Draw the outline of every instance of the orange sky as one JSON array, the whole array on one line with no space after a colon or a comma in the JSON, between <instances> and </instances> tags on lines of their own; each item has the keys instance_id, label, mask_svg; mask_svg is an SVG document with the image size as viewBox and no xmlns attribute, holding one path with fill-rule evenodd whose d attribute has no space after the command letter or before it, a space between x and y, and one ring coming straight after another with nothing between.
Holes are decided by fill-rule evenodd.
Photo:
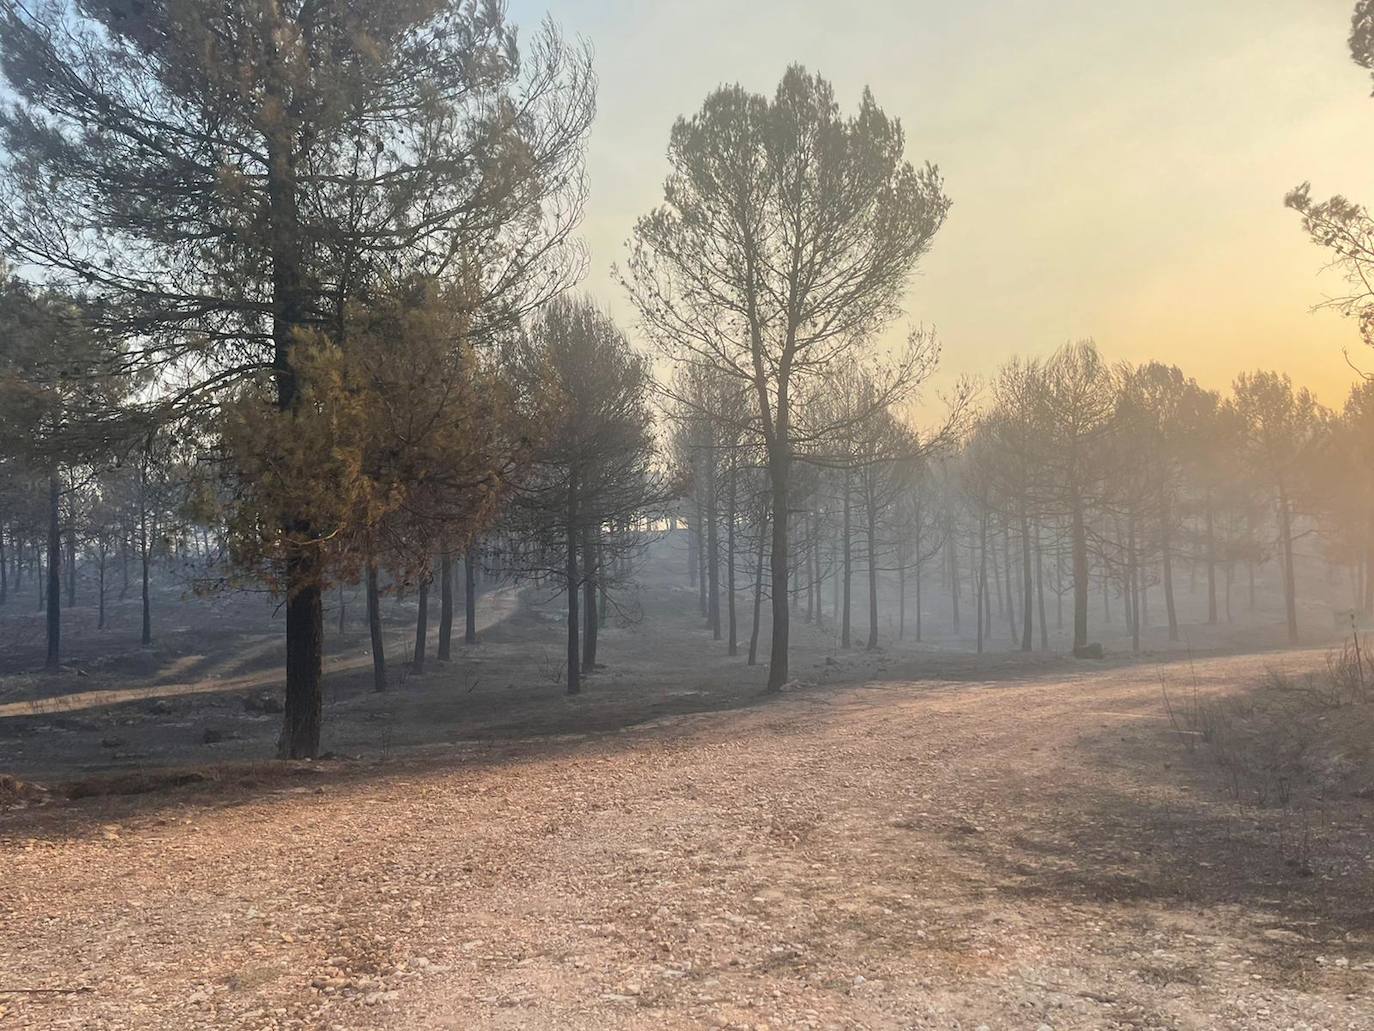
<instances>
[{"instance_id":1,"label":"orange sky","mask_svg":"<svg viewBox=\"0 0 1374 1031\"><path fill-rule=\"evenodd\" d=\"M513 0L512 19L530 25L547 11L568 31L592 42L602 89L589 158L591 195L584 232L593 254L587 289L630 327L634 315L610 275L636 217L660 201L668 131L675 116L697 109L706 93L724 80L770 92L788 62L799 61L831 78L844 105L852 108L866 83L884 108L904 121L909 159L940 164L955 207L907 297L911 320L937 325L945 344L945 375L988 373L1012 353L1045 353L1067 340L1092 335L1110 358L1173 361L1208 386L1224 387L1240 369L1277 368L1315 389L1326 403L1339 403L1355 379L1341 350L1373 369L1374 359L1346 319L1310 309L1342 286L1281 200L1288 189L1309 178L1320 197L1336 191L1374 204L1374 106L1369 75L1350 61L1344 45L1353 0L1164 0L1116 4L1095 0L889 0L843 4L814 2Z\"/></svg>"}]
</instances>

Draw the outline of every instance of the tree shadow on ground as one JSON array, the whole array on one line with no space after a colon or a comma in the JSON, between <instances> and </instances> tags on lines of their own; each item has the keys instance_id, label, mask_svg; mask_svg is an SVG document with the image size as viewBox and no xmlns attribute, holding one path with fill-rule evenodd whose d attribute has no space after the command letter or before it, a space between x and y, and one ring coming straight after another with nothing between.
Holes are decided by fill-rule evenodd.
<instances>
[{"instance_id":1,"label":"tree shadow on ground","mask_svg":"<svg viewBox=\"0 0 1374 1031\"><path fill-rule=\"evenodd\" d=\"M1286 806L1261 806L1233 800L1222 777L1201 753L1187 752L1164 721L1141 728L1114 728L1086 736L1077 743L1101 774L1071 787L1029 776L1009 791L1020 803L1016 829L951 836L951 848L988 869L998 894L1012 904L1109 907L1128 912L1198 914L1235 907L1238 935L1254 938L1256 954L1284 971L1334 949L1355 964L1374 955L1374 802L1358 798L1303 799Z\"/></svg>"}]
</instances>

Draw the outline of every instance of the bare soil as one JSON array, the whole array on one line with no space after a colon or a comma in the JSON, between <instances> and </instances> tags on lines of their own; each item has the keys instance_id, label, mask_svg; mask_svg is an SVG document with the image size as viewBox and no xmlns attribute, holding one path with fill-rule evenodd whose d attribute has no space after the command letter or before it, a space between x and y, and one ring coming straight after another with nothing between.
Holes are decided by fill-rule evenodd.
<instances>
[{"instance_id":1,"label":"bare soil","mask_svg":"<svg viewBox=\"0 0 1374 1031\"><path fill-rule=\"evenodd\" d=\"M761 696L763 671L727 657L700 627L690 592L664 577L640 599L656 620L609 628L601 646L607 664L578 699L560 694L555 601L505 613L461 660L379 697L343 676L328 715L336 758L312 764L261 763L276 718L245 712L240 689L163 698L173 711L149 711L147 699L78 711L94 727L55 728L66 712L0 718L0 747L19 742L24 753L2 767L49 784L47 799L14 792L0 823L0 1028L1007 1028L1374 1028L1374 800L1336 795L1265 807L1234 797L1206 751L1187 747L1166 713L1161 686L1206 696L1243 690L1272 666L1297 671L1321 665L1324 648L1237 655L1172 652L1102 663L906 646L875 654L836 652L830 632L799 628L795 687L776 699ZM63 799L63 781L144 777L138 793ZM87 760L113 725L136 758ZM195 733L209 719L234 733L217 752Z\"/></svg>"}]
</instances>

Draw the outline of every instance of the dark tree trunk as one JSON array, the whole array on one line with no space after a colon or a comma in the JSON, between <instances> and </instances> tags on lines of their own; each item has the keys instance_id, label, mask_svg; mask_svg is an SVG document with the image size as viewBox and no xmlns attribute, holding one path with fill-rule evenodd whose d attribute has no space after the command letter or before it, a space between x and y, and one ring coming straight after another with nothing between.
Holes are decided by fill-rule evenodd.
<instances>
[{"instance_id":1,"label":"dark tree trunk","mask_svg":"<svg viewBox=\"0 0 1374 1031\"><path fill-rule=\"evenodd\" d=\"M955 533L952 519L947 517L947 526L945 546L947 552L950 580L952 608L952 627L956 637L960 631L960 578L958 564L958 543Z\"/></svg>"},{"instance_id":2,"label":"dark tree trunk","mask_svg":"<svg viewBox=\"0 0 1374 1031\"><path fill-rule=\"evenodd\" d=\"M321 591L317 582L287 599L287 651L286 664L287 686L283 733L278 754L283 758L314 758L319 750L323 700L322 679L323 608Z\"/></svg>"},{"instance_id":3,"label":"dark tree trunk","mask_svg":"<svg viewBox=\"0 0 1374 1031\"><path fill-rule=\"evenodd\" d=\"M1216 546L1212 498L1209 490L1206 498L1205 519L1208 608L1207 625L1216 625L1218 617L1216 571Z\"/></svg>"},{"instance_id":4,"label":"dark tree trunk","mask_svg":"<svg viewBox=\"0 0 1374 1031\"><path fill-rule=\"evenodd\" d=\"M436 657L438 661L445 662L450 661L453 617L452 558L450 549L446 546L441 550L440 561L440 609L439 632Z\"/></svg>"},{"instance_id":5,"label":"dark tree trunk","mask_svg":"<svg viewBox=\"0 0 1374 1031\"><path fill-rule=\"evenodd\" d=\"M843 561L841 647L848 649L851 644L851 594L852 560L851 495L850 484L850 473L846 469L844 479L844 488L842 530Z\"/></svg>"},{"instance_id":6,"label":"dark tree trunk","mask_svg":"<svg viewBox=\"0 0 1374 1031\"><path fill-rule=\"evenodd\" d=\"M306 292L301 264L305 250L301 244L298 215L295 141L283 131L274 129L267 134L266 149L267 215L271 252L273 363L279 410L293 413L299 401L299 386L292 358L297 332L307 325ZM323 603L319 572L314 554L292 554L286 562L287 617L286 699L279 753L282 758L312 758L318 755L323 703L322 663ZM269 98L285 104L287 74L276 54L266 70ZM285 529L297 540L310 540L314 529L302 518L287 517Z\"/></svg>"},{"instance_id":7,"label":"dark tree trunk","mask_svg":"<svg viewBox=\"0 0 1374 1031\"><path fill-rule=\"evenodd\" d=\"M140 510L139 541L141 576L141 644L145 647L152 645L151 607L150 602L150 561L147 502L146 495L146 468L140 468Z\"/></svg>"},{"instance_id":8,"label":"dark tree trunk","mask_svg":"<svg viewBox=\"0 0 1374 1031\"><path fill-rule=\"evenodd\" d=\"M878 601L876 519L876 499L871 489L866 500L868 565L869 631L866 646L866 650L876 650L878 643Z\"/></svg>"},{"instance_id":9,"label":"dark tree trunk","mask_svg":"<svg viewBox=\"0 0 1374 1031\"><path fill-rule=\"evenodd\" d=\"M1028 652L1033 650L1033 607L1034 601L1033 584L1032 547L1030 532L1030 523L1028 518L1023 512L1020 527L1022 550L1021 584L1022 588L1022 622L1021 651Z\"/></svg>"},{"instance_id":10,"label":"dark tree trunk","mask_svg":"<svg viewBox=\"0 0 1374 1031\"><path fill-rule=\"evenodd\" d=\"M106 583L107 549L103 542L99 545L98 558L98 615L97 630L104 630L106 621Z\"/></svg>"},{"instance_id":11,"label":"dark tree trunk","mask_svg":"<svg viewBox=\"0 0 1374 1031\"><path fill-rule=\"evenodd\" d=\"M375 692L384 692L387 688L384 638L382 632L378 578L378 570L375 561L369 560L366 571L366 596L367 618L371 645L374 686Z\"/></svg>"},{"instance_id":12,"label":"dark tree trunk","mask_svg":"<svg viewBox=\"0 0 1374 1031\"><path fill-rule=\"evenodd\" d=\"M748 656L748 665L755 665L757 660L757 652L760 633L761 611L764 559L769 528L769 510L766 502L760 505L761 516L758 528L758 541L754 583L753 616Z\"/></svg>"},{"instance_id":13,"label":"dark tree trunk","mask_svg":"<svg viewBox=\"0 0 1374 1031\"><path fill-rule=\"evenodd\" d=\"M684 528L687 534L687 562L689 578L689 586L698 587L698 578L699 549L697 541L698 535L694 521L689 518L684 518Z\"/></svg>"},{"instance_id":14,"label":"dark tree trunk","mask_svg":"<svg viewBox=\"0 0 1374 1031\"><path fill-rule=\"evenodd\" d=\"M978 576L976 587L977 611L977 651L980 655L984 649L988 608L986 603L987 585L987 517L984 513L980 518Z\"/></svg>"},{"instance_id":15,"label":"dark tree trunk","mask_svg":"<svg viewBox=\"0 0 1374 1031\"><path fill-rule=\"evenodd\" d=\"M993 595L996 600L996 612L999 617L1003 614L1004 602L1004 596L1002 587L1001 566L998 555L998 540L995 530L991 536L990 549L990 564L993 575ZM988 636L992 637L992 627L989 621ZM1014 615L1011 622L1014 638Z\"/></svg>"},{"instance_id":16,"label":"dark tree trunk","mask_svg":"<svg viewBox=\"0 0 1374 1031\"><path fill-rule=\"evenodd\" d=\"M1161 532L1162 577L1168 627L1169 641L1174 642L1179 640L1179 628L1174 593L1172 551L1172 515L1169 506L1165 504Z\"/></svg>"},{"instance_id":17,"label":"dark tree trunk","mask_svg":"<svg viewBox=\"0 0 1374 1031\"><path fill-rule=\"evenodd\" d=\"M1127 615L1132 635L1132 653L1138 653L1140 649L1141 633L1141 605L1139 589L1140 577L1138 562L1134 516L1131 517L1128 535L1127 597L1130 606Z\"/></svg>"},{"instance_id":18,"label":"dark tree trunk","mask_svg":"<svg viewBox=\"0 0 1374 1031\"><path fill-rule=\"evenodd\" d=\"M839 627L841 619L841 579L839 554L842 548L832 539L829 546L830 559L829 566L832 583L831 600L832 621Z\"/></svg>"},{"instance_id":19,"label":"dark tree trunk","mask_svg":"<svg viewBox=\"0 0 1374 1031\"><path fill-rule=\"evenodd\" d=\"M567 621L566 691L570 696L580 693L579 604L580 584L577 549L579 520L577 480L574 476L569 479L566 520L566 554L565 577L568 609Z\"/></svg>"},{"instance_id":20,"label":"dark tree trunk","mask_svg":"<svg viewBox=\"0 0 1374 1031\"><path fill-rule=\"evenodd\" d=\"M47 643L46 668L50 671L56 671L60 663L61 621L61 589L62 545L60 521L60 479L56 469L51 469L48 478L48 518L46 611Z\"/></svg>"},{"instance_id":21,"label":"dark tree trunk","mask_svg":"<svg viewBox=\"0 0 1374 1031\"><path fill-rule=\"evenodd\" d=\"M914 629L915 633L915 639L919 644L923 639L922 590L922 565L919 552L913 569L914 587L915 623Z\"/></svg>"},{"instance_id":22,"label":"dark tree trunk","mask_svg":"<svg viewBox=\"0 0 1374 1031\"><path fill-rule=\"evenodd\" d=\"M597 588L602 564L590 529L586 534L583 547L583 563L584 567L583 580L583 626L582 671L589 674L595 672L599 621L597 602Z\"/></svg>"},{"instance_id":23,"label":"dark tree trunk","mask_svg":"<svg viewBox=\"0 0 1374 1031\"><path fill-rule=\"evenodd\" d=\"M728 644L728 655L736 656L738 652L736 602L736 523L738 515L737 502L737 481L736 456L732 453L730 464L728 496L726 584L727 598Z\"/></svg>"},{"instance_id":24,"label":"dark tree trunk","mask_svg":"<svg viewBox=\"0 0 1374 1031\"><path fill-rule=\"evenodd\" d=\"M1006 607L1009 625L1010 639L1013 644L1017 643L1018 637L1016 605L1015 601L1011 541L1005 521L1002 528L1002 556L1005 568Z\"/></svg>"},{"instance_id":25,"label":"dark tree trunk","mask_svg":"<svg viewBox=\"0 0 1374 1031\"><path fill-rule=\"evenodd\" d=\"M1071 540L1074 596L1074 629L1073 646L1075 653L1088 645L1088 599L1089 595L1087 537L1082 500L1075 494L1071 502Z\"/></svg>"},{"instance_id":26,"label":"dark tree trunk","mask_svg":"<svg viewBox=\"0 0 1374 1031\"><path fill-rule=\"evenodd\" d=\"M475 543L469 545L464 556L465 593L464 597L465 619L465 644L472 645L477 642L476 615L476 608L478 597L476 560L478 553L477 547Z\"/></svg>"},{"instance_id":27,"label":"dark tree trunk","mask_svg":"<svg viewBox=\"0 0 1374 1031\"><path fill-rule=\"evenodd\" d=\"M769 673L766 690L770 693L779 692L788 679L789 638L790 628L788 605L789 542L788 538L790 466L790 446L785 433L780 434L781 440L775 447L769 463L773 494L772 515L772 542L770 590L772 606L771 648Z\"/></svg>"},{"instance_id":28,"label":"dark tree trunk","mask_svg":"<svg viewBox=\"0 0 1374 1031\"><path fill-rule=\"evenodd\" d=\"M1299 640L1299 631L1296 604L1296 582L1292 536L1292 517L1290 504L1285 490L1281 484L1279 492L1279 519L1282 549L1283 581L1285 610L1289 643L1297 644Z\"/></svg>"},{"instance_id":29,"label":"dark tree trunk","mask_svg":"<svg viewBox=\"0 0 1374 1031\"><path fill-rule=\"evenodd\" d=\"M67 608L74 608L76 604L77 579L76 556L76 534L74 528L68 526L66 538L65 574L67 602Z\"/></svg>"},{"instance_id":30,"label":"dark tree trunk","mask_svg":"<svg viewBox=\"0 0 1374 1031\"><path fill-rule=\"evenodd\" d=\"M899 542L897 553L897 572L899 596L898 641L905 640L906 610L906 557L901 544Z\"/></svg>"},{"instance_id":31,"label":"dark tree trunk","mask_svg":"<svg viewBox=\"0 0 1374 1031\"><path fill-rule=\"evenodd\" d=\"M718 501L716 485L716 460L714 446L707 449L706 464L707 488L707 562L708 600L707 619L714 640L721 640L721 615L719 578L720 558L718 516Z\"/></svg>"},{"instance_id":32,"label":"dark tree trunk","mask_svg":"<svg viewBox=\"0 0 1374 1031\"><path fill-rule=\"evenodd\" d=\"M1045 593L1043 569L1043 560L1040 524L1038 520L1034 523L1035 531L1034 549L1035 553L1035 568L1037 603L1037 611L1040 629L1040 645L1042 651L1047 651L1049 646L1048 631L1046 616Z\"/></svg>"},{"instance_id":33,"label":"dark tree trunk","mask_svg":"<svg viewBox=\"0 0 1374 1031\"><path fill-rule=\"evenodd\" d=\"M709 594L707 564L707 550L705 538L704 511L699 497L695 498L696 517L695 521L698 569L699 604L701 616L705 618L709 616Z\"/></svg>"},{"instance_id":34,"label":"dark tree trunk","mask_svg":"<svg viewBox=\"0 0 1374 1031\"><path fill-rule=\"evenodd\" d=\"M428 602L431 578L427 560L427 567L423 573L418 587L417 602L417 615L412 666L412 671L420 674L424 671L427 649L428 619Z\"/></svg>"},{"instance_id":35,"label":"dark tree trunk","mask_svg":"<svg viewBox=\"0 0 1374 1031\"><path fill-rule=\"evenodd\" d=\"M816 622L818 597L815 555L815 529L813 513L808 509L806 516L802 558L805 568L807 592L806 623L811 624Z\"/></svg>"}]
</instances>

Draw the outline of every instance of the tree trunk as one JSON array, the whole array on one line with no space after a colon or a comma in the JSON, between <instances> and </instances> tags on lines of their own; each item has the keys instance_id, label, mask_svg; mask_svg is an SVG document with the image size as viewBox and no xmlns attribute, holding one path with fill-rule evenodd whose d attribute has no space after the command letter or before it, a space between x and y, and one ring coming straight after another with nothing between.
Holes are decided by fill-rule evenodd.
<instances>
[{"instance_id":1,"label":"tree trunk","mask_svg":"<svg viewBox=\"0 0 1374 1031\"><path fill-rule=\"evenodd\" d=\"M579 622L579 604L580 584L577 553L579 517L577 483L575 474L569 481L567 503L566 548L566 562L565 575L568 610L567 622L566 691L570 696L580 693Z\"/></svg>"},{"instance_id":2,"label":"tree trunk","mask_svg":"<svg viewBox=\"0 0 1374 1031\"><path fill-rule=\"evenodd\" d=\"M758 541L754 583L753 617L747 664L751 666L756 664L760 629L764 559L765 549L769 528L769 509L766 501L760 504L760 521L758 527Z\"/></svg>"},{"instance_id":3,"label":"tree trunk","mask_svg":"<svg viewBox=\"0 0 1374 1031\"><path fill-rule=\"evenodd\" d=\"M67 608L74 608L76 604L77 579L76 548L76 535L74 527L69 526L66 533L65 577L67 598L66 602Z\"/></svg>"},{"instance_id":4,"label":"tree trunk","mask_svg":"<svg viewBox=\"0 0 1374 1031\"><path fill-rule=\"evenodd\" d=\"M736 572L735 568L736 554L737 486L736 457L732 452L730 464L728 498L726 579L728 632L728 655L735 657L738 653L736 598Z\"/></svg>"},{"instance_id":5,"label":"tree trunk","mask_svg":"<svg viewBox=\"0 0 1374 1031\"><path fill-rule=\"evenodd\" d=\"M850 473L846 468L844 480L842 535L843 561L841 647L847 649L851 646L851 588L852 566L852 546Z\"/></svg>"},{"instance_id":6,"label":"tree trunk","mask_svg":"<svg viewBox=\"0 0 1374 1031\"><path fill-rule=\"evenodd\" d=\"M987 618L985 614L988 610L986 604L987 582L987 517L984 513L980 518L979 551L978 577L976 585L977 611L977 650L979 654L983 653Z\"/></svg>"},{"instance_id":7,"label":"tree trunk","mask_svg":"<svg viewBox=\"0 0 1374 1031\"><path fill-rule=\"evenodd\" d=\"M1004 520L1002 530L1002 555L1005 568L1006 605L1009 627L1010 639L1013 644L1017 643L1019 636L1017 626L1017 619L1012 552L1009 530Z\"/></svg>"},{"instance_id":8,"label":"tree trunk","mask_svg":"<svg viewBox=\"0 0 1374 1031\"><path fill-rule=\"evenodd\" d=\"M375 692L384 692L387 688L384 639L382 631L378 579L378 570L375 561L369 559L366 571L366 596L367 618L371 645L374 686Z\"/></svg>"},{"instance_id":9,"label":"tree trunk","mask_svg":"<svg viewBox=\"0 0 1374 1031\"><path fill-rule=\"evenodd\" d=\"M97 630L104 630L106 621L106 581L107 547L103 542L99 545L98 556L98 615ZM4 560L0 557L0 567Z\"/></svg>"},{"instance_id":10,"label":"tree trunk","mask_svg":"<svg viewBox=\"0 0 1374 1031\"><path fill-rule=\"evenodd\" d=\"M1289 501L1285 490L1281 485L1279 493L1279 516L1282 552L1284 599L1289 643L1297 644L1299 640L1299 631L1296 606L1296 593L1294 557L1292 542L1292 516Z\"/></svg>"},{"instance_id":11,"label":"tree trunk","mask_svg":"<svg viewBox=\"0 0 1374 1031\"><path fill-rule=\"evenodd\" d=\"M914 576L915 632L915 639L919 644L923 639L922 602L922 567L919 551L913 572Z\"/></svg>"},{"instance_id":12,"label":"tree trunk","mask_svg":"<svg viewBox=\"0 0 1374 1031\"><path fill-rule=\"evenodd\" d=\"M1162 522L1161 536L1162 578L1168 626L1169 641L1174 642L1179 640L1179 626L1174 595L1172 553L1172 516L1168 505L1166 503Z\"/></svg>"},{"instance_id":13,"label":"tree trunk","mask_svg":"<svg viewBox=\"0 0 1374 1031\"><path fill-rule=\"evenodd\" d=\"M436 657L439 662L450 662L453 615L452 556L450 549L445 544L440 553L440 609L439 632Z\"/></svg>"},{"instance_id":14,"label":"tree trunk","mask_svg":"<svg viewBox=\"0 0 1374 1031\"><path fill-rule=\"evenodd\" d=\"M1140 650L1141 632L1141 599L1139 587L1140 583L1134 518L1132 515L1128 535L1127 595L1130 606L1128 618L1132 635L1132 651L1137 654Z\"/></svg>"},{"instance_id":15,"label":"tree trunk","mask_svg":"<svg viewBox=\"0 0 1374 1031\"><path fill-rule=\"evenodd\" d=\"M424 672L427 648L428 616L428 602L431 579L430 568L431 560L426 558L426 568L421 577L418 589L417 602L417 613L412 670L416 674Z\"/></svg>"},{"instance_id":16,"label":"tree trunk","mask_svg":"<svg viewBox=\"0 0 1374 1031\"><path fill-rule=\"evenodd\" d=\"M319 750L323 698L321 674L322 670L323 611L321 589L316 582L310 583L287 600L287 653L286 670L287 686L283 733L278 754L283 758L314 758Z\"/></svg>"},{"instance_id":17,"label":"tree trunk","mask_svg":"<svg viewBox=\"0 0 1374 1031\"><path fill-rule=\"evenodd\" d=\"M7 567L7 555L5 541L5 527L0 524L0 605L4 605L7 601L9 590L9 579Z\"/></svg>"},{"instance_id":18,"label":"tree trunk","mask_svg":"<svg viewBox=\"0 0 1374 1031\"><path fill-rule=\"evenodd\" d=\"M714 446L707 448L706 463L707 487L707 553L708 599L707 619L714 640L721 640L721 616L719 574L720 565L717 491L716 486L716 465Z\"/></svg>"},{"instance_id":19,"label":"tree trunk","mask_svg":"<svg viewBox=\"0 0 1374 1031\"><path fill-rule=\"evenodd\" d=\"M1075 653L1088 645L1088 597L1089 593L1088 572L1087 537L1082 500L1075 494L1071 500L1071 541L1074 588L1074 631L1073 646Z\"/></svg>"},{"instance_id":20,"label":"tree trunk","mask_svg":"<svg viewBox=\"0 0 1374 1031\"><path fill-rule=\"evenodd\" d=\"M696 512L695 527L698 571L699 604L702 617L707 617L709 612L709 597L706 548L703 507L699 497L694 498Z\"/></svg>"},{"instance_id":21,"label":"tree trunk","mask_svg":"<svg viewBox=\"0 0 1374 1031\"><path fill-rule=\"evenodd\" d=\"M1210 491L1208 491L1205 504L1206 559L1207 571L1208 615L1207 619L1208 625L1216 625L1218 617L1216 572L1216 543L1215 538L1213 505Z\"/></svg>"},{"instance_id":22,"label":"tree trunk","mask_svg":"<svg viewBox=\"0 0 1374 1031\"><path fill-rule=\"evenodd\" d=\"M597 601L597 582L599 578L601 562L597 547L592 538L592 532L588 530L584 539L583 552L584 573L583 578L583 616L584 630L582 656L582 671L589 674L594 672L596 666L597 634L599 623Z\"/></svg>"},{"instance_id":23,"label":"tree trunk","mask_svg":"<svg viewBox=\"0 0 1374 1031\"><path fill-rule=\"evenodd\" d=\"M688 518L684 518L683 524L687 537L687 562L689 586L696 588L698 584L698 559L697 536L692 521Z\"/></svg>"},{"instance_id":24,"label":"tree trunk","mask_svg":"<svg viewBox=\"0 0 1374 1031\"><path fill-rule=\"evenodd\" d=\"M1037 612L1040 630L1040 646L1042 651L1047 651L1049 646L1048 630L1046 614L1041 528L1040 524L1038 520L1034 521L1035 534L1034 543L1037 604Z\"/></svg>"},{"instance_id":25,"label":"tree trunk","mask_svg":"<svg viewBox=\"0 0 1374 1031\"><path fill-rule=\"evenodd\" d=\"M952 629L957 637L960 632L960 580L958 564L958 543L952 518L947 516L945 547L947 553L950 579L952 608Z\"/></svg>"},{"instance_id":26,"label":"tree trunk","mask_svg":"<svg viewBox=\"0 0 1374 1031\"><path fill-rule=\"evenodd\" d=\"M1021 572L1022 600L1022 622L1021 651L1030 652L1033 648L1033 581L1032 548L1030 536L1030 525L1028 517L1023 513L1021 517L1022 568Z\"/></svg>"},{"instance_id":27,"label":"tree trunk","mask_svg":"<svg viewBox=\"0 0 1374 1031\"><path fill-rule=\"evenodd\" d=\"M141 644L145 647L152 645L150 594L150 562L147 503L146 496L146 467L140 467L140 511L139 542L141 573Z\"/></svg>"},{"instance_id":28,"label":"tree trunk","mask_svg":"<svg viewBox=\"0 0 1374 1031\"><path fill-rule=\"evenodd\" d=\"M899 597L898 641L905 640L906 610L906 566L905 555L899 543L897 555L897 572Z\"/></svg>"},{"instance_id":29,"label":"tree trunk","mask_svg":"<svg viewBox=\"0 0 1374 1031\"><path fill-rule=\"evenodd\" d=\"M271 254L273 364L279 411L293 413L299 403L299 384L291 356L298 332L307 326L306 295L302 265L305 249L301 243L298 217L295 142L283 128L266 133L267 224ZM323 702L322 665L323 617L322 589L315 555L298 551L288 557L286 565L287 615L286 699L279 753L282 758L312 758L318 755ZM289 88L282 58L274 52L266 70L268 99L286 104ZM288 515L284 529L295 539L310 541L314 532L307 520Z\"/></svg>"},{"instance_id":30,"label":"tree trunk","mask_svg":"<svg viewBox=\"0 0 1374 1031\"><path fill-rule=\"evenodd\" d=\"M60 662L61 616L61 591L62 545L60 521L60 481L58 471L54 468L49 471L48 482L48 527L46 609L47 641L46 670L57 671Z\"/></svg>"},{"instance_id":31,"label":"tree trunk","mask_svg":"<svg viewBox=\"0 0 1374 1031\"><path fill-rule=\"evenodd\" d=\"M869 609L869 631L866 646L867 650L876 650L878 643L878 602L876 516L876 500L874 492L870 490L866 499L867 519L867 550Z\"/></svg>"},{"instance_id":32,"label":"tree trunk","mask_svg":"<svg viewBox=\"0 0 1374 1031\"><path fill-rule=\"evenodd\" d=\"M766 690L771 694L780 691L788 679L789 634L790 630L788 603L789 542L788 538L790 466L790 445L784 432L770 455L769 466L773 494L772 517L772 542L770 590L772 606L771 648L769 673Z\"/></svg>"},{"instance_id":33,"label":"tree trunk","mask_svg":"<svg viewBox=\"0 0 1374 1031\"><path fill-rule=\"evenodd\" d=\"M463 559L465 583L464 606L465 610L465 644L472 645L477 642L476 617L477 593L477 581L475 561L478 553L476 542L469 544Z\"/></svg>"}]
</instances>

